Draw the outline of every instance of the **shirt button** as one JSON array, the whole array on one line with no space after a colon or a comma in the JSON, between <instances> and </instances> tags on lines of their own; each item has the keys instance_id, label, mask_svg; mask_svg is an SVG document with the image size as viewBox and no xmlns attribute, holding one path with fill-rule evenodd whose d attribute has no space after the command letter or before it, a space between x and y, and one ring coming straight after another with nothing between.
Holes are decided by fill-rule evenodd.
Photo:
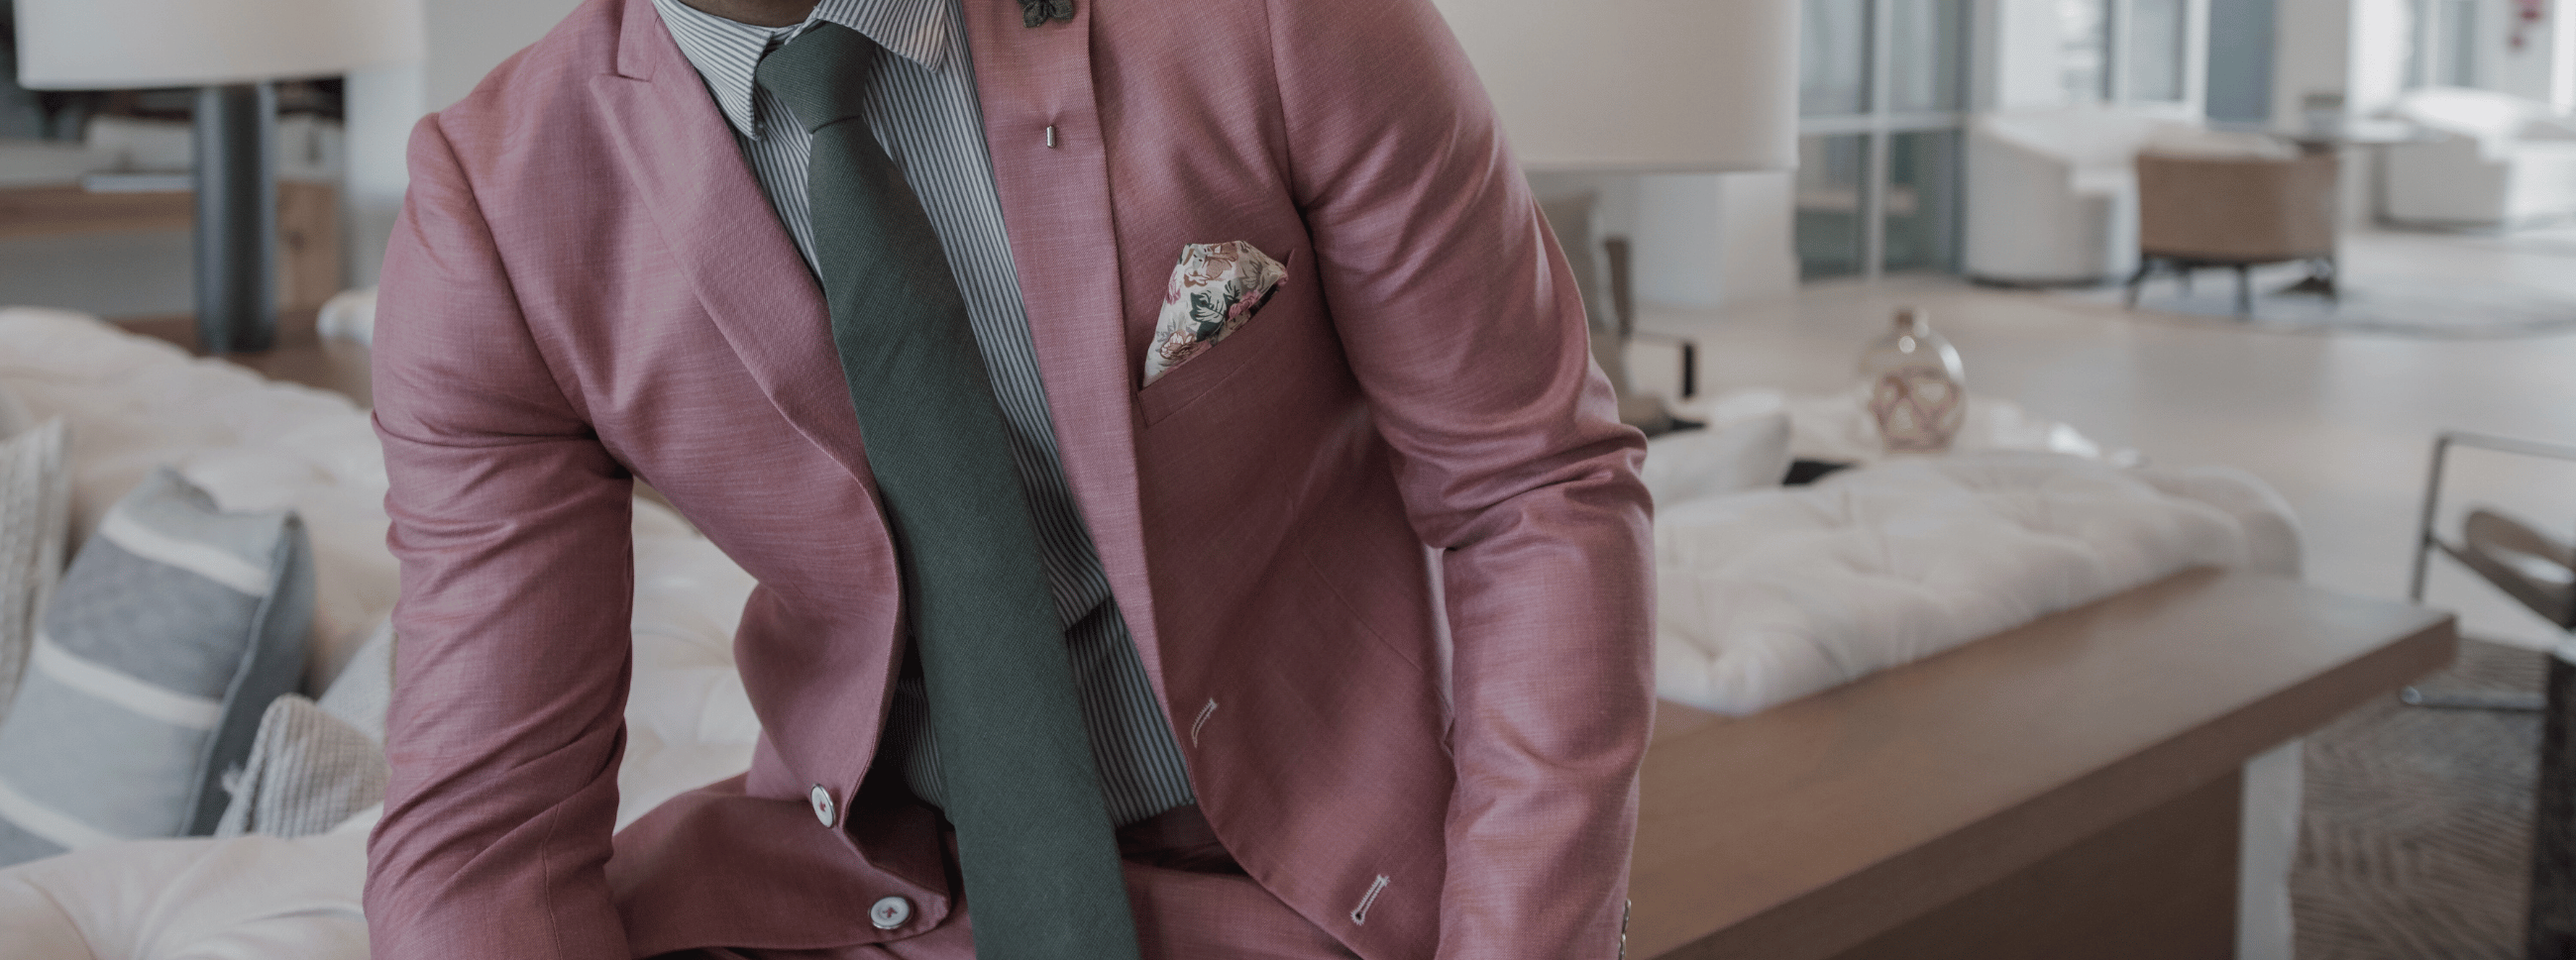
<instances>
[{"instance_id":1,"label":"shirt button","mask_svg":"<svg viewBox=\"0 0 2576 960\"><path fill-rule=\"evenodd\" d=\"M913 908L906 898L898 896L887 896L875 902L870 909L869 917L876 929L889 930L902 926L910 917Z\"/></svg>"},{"instance_id":2,"label":"shirt button","mask_svg":"<svg viewBox=\"0 0 2576 960\"><path fill-rule=\"evenodd\" d=\"M817 784L812 786L809 796L813 811L819 821L827 827L835 824L835 804L831 794L823 785Z\"/></svg>"}]
</instances>

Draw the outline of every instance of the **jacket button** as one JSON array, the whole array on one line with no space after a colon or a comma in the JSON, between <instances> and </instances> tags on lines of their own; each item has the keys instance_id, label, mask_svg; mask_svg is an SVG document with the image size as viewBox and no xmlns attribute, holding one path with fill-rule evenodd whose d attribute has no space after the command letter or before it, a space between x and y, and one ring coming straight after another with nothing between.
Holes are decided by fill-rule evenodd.
<instances>
[{"instance_id":1,"label":"jacket button","mask_svg":"<svg viewBox=\"0 0 2576 960\"><path fill-rule=\"evenodd\" d=\"M835 804L831 793L823 785L817 784L812 786L809 796L813 811L819 821L827 827L835 825Z\"/></svg>"},{"instance_id":2,"label":"jacket button","mask_svg":"<svg viewBox=\"0 0 2576 960\"><path fill-rule=\"evenodd\" d=\"M902 926L910 917L913 908L906 898L898 896L887 896L875 902L869 910L869 917L874 926L881 930L890 930Z\"/></svg>"}]
</instances>

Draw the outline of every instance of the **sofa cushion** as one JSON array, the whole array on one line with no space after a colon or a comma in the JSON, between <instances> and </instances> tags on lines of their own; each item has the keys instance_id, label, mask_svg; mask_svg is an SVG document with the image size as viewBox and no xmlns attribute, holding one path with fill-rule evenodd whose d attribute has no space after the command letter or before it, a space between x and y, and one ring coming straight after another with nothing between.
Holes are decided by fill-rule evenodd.
<instances>
[{"instance_id":1,"label":"sofa cushion","mask_svg":"<svg viewBox=\"0 0 2576 960\"><path fill-rule=\"evenodd\" d=\"M380 743L384 740L393 682L393 660L396 640L389 615L379 622L329 687L318 699L318 707Z\"/></svg>"},{"instance_id":2,"label":"sofa cushion","mask_svg":"<svg viewBox=\"0 0 2576 960\"><path fill-rule=\"evenodd\" d=\"M1781 486L1791 464L1791 420L1784 410L1738 422L1653 437L1640 476L1658 505Z\"/></svg>"},{"instance_id":3,"label":"sofa cushion","mask_svg":"<svg viewBox=\"0 0 2576 960\"><path fill-rule=\"evenodd\" d=\"M331 714L311 699L289 693L272 701L264 714L253 747L243 768L231 780L232 798L214 834L222 838L253 833L290 838L324 833L383 801L388 772L386 756L380 744L366 732Z\"/></svg>"},{"instance_id":4,"label":"sofa cushion","mask_svg":"<svg viewBox=\"0 0 2576 960\"><path fill-rule=\"evenodd\" d=\"M292 512L228 513L177 474L164 469L113 506L67 571L37 633L26 678L0 730L0 863L13 863L112 840L210 833L225 807L222 774L246 758L267 703L296 687L313 601L311 560L301 525Z\"/></svg>"},{"instance_id":5,"label":"sofa cushion","mask_svg":"<svg viewBox=\"0 0 2576 960\"><path fill-rule=\"evenodd\" d=\"M2257 545L2296 528L2278 497L2242 473L2127 468L2051 453L1987 452L1896 460L1835 474L1813 486L1657 504L1657 687L1662 698L1725 714L1750 714L2197 566L2228 566L2295 575L2297 544Z\"/></svg>"},{"instance_id":6,"label":"sofa cushion","mask_svg":"<svg viewBox=\"0 0 2576 960\"><path fill-rule=\"evenodd\" d=\"M383 741L390 699L395 639L389 616L379 624L318 702L292 693L271 702L245 766L228 784L233 797L214 835L225 837L252 834L292 837L326 832L382 802L388 771Z\"/></svg>"}]
</instances>

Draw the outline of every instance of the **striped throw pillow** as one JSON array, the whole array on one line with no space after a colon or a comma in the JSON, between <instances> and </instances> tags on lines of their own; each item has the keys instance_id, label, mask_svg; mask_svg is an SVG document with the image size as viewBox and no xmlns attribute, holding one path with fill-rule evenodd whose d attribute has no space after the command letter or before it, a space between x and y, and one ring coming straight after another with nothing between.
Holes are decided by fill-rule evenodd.
<instances>
[{"instance_id":1,"label":"striped throw pillow","mask_svg":"<svg viewBox=\"0 0 2576 960\"><path fill-rule=\"evenodd\" d=\"M300 523L290 511L226 513L201 490L165 468L143 482L110 510L63 577L42 620L18 696L0 726L0 866L123 839L212 833L227 803L222 775L245 760L267 703L296 687L314 600L310 550Z\"/></svg>"}]
</instances>

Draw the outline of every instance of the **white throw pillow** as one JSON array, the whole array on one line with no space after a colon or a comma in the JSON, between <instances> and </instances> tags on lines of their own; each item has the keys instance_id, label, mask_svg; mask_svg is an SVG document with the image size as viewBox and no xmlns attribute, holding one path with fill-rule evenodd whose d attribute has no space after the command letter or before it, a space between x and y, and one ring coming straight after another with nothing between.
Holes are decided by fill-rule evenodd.
<instances>
[{"instance_id":1,"label":"white throw pillow","mask_svg":"<svg viewBox=\"0 0 2576 960\"><path fill-rule=\"evenodd\" d=\"M326 711L314 701L297 694L286 694L269 703L245 766L226 781L233 795L213 835L228 838L252 833L289 838L326 833L353 815L383 802L389 768L382 746L367 733Z\"/></svg>"},{"instance_id":2,"label":"white throw pillow","mask_svg":"<svg viewBox=\"0 0 2576 960\"><path fill-rule=\"evenodd\" d=\"M0 716L6 716L32 649L36 626L62 570L70 501L68 472L64 465L66 434L62 420L53 420L0 443Z\"/></svg>"},{"instance_id":3,"label":"white throw pillow","mask_svg":"<svg viewBox=\"0 0 2576 960\"><path fill-rule=\"evenodd\" d=\"M1667 433L1651 440L1641 475L1657 504L1663 505L1780 486L1791 464L1791 422L1786 412L1778 412L1718 428Z\"/></svg>"},{"instance_id":4,"label":"white throw pillow","mask_svg":"<svg viewBox=\"0 0 2576 960\"><path fill-rule=\"evenodd\" d=\"M319 708L362 732L380 745L384 740L393 679L393 661L396 639L389 614L380 620L327 689L318 699Z\"/></svg>"},{"instance_id":5,"label":"white throw pillow","mask_svg":"<svg viewBox=\"0 0 2576 960\"><path fill-rule=\"evenodd\" d=\"M37 422L20 398L4 387L0 387L0 439L9 439L35 426Z\"/></svg>"}]
</instances>

